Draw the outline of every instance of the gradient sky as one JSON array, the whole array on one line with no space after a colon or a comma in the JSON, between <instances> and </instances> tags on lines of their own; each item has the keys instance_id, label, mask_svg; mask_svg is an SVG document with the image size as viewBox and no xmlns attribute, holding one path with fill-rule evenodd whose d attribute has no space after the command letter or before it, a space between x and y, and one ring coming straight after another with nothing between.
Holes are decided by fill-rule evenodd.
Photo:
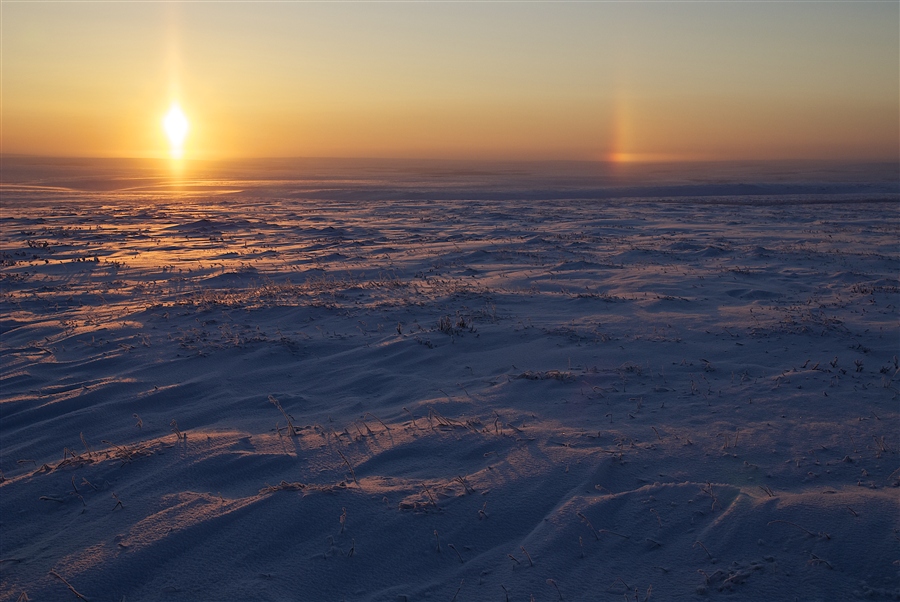
<instances>
[{"instance_id":1,"label":"gradient sky","mask_svg":"<svg viewBox=\"0 0 900 602\"><path fill-rule=\"evenodd\" d=\"M62 156L162 157L169 153L161 119L175 100L191 120L184 156L199 158L302 156L637 160L778 159L898 160L900 140L900 2L438 2L305 3L3 2L2 16L2 152Z\"/></svg>"}]
</instances>

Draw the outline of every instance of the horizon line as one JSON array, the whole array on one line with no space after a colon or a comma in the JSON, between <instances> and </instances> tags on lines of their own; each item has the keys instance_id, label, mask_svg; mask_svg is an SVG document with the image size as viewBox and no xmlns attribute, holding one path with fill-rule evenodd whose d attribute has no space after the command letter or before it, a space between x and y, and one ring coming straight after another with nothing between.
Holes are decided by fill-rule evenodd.
<instances>
[{"instance_id":1,"label":"horizon line","mask_svg":"<svg viewBox=\"0 0 900 602\"><path fill-rule=\"evenodd\" d=\"M865 158L861 159L808 157L742 158L693 158L677 159L673 158L616 160L609 158L594 159L586 158L493 158L475 157L471 158L455 157L369 156L310 155L295 155L209 158L205 157L185 157L174 160L170 157L127 155L114 156L102 155L77 155L14 153L0 152L0 159L11 158L71 160L118 160L199 163L255 161L312 160L347 161L375 161L379 162L416 161L435 163L566 163L630 165L704 163L716 164L739 163L830 163L854 164L897 163L897 158Z\"/></svg>"}]
</instances>

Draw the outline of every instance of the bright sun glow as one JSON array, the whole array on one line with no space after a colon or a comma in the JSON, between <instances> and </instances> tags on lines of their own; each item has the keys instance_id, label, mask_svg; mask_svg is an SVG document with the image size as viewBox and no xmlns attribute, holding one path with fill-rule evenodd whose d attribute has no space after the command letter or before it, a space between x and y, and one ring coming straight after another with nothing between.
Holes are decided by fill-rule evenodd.
<instances>
[{"instance_id":1,"label":"bright sun glow","mask_svg":"<svg viewBox=\"0 0 900 602\"><path fill-rule=\"evenodd\" d=\"M173 104L163 121L164 128L170 141L170 152L173 158L180 158L183 154L183 144L188 131L189 125L186 117L180 108L177 104Z\"/></svg>"}]
</instances>

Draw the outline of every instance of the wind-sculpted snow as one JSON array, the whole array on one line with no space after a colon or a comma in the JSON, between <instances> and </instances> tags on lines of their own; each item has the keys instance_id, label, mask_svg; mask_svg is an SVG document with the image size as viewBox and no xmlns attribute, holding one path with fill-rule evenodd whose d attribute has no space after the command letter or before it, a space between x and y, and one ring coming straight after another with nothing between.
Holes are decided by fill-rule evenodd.
<instances>
[{"instance_id":1,"label":"wind-sculpted snow","mask_svg":"<svg viewBox=\"0 0 900 602\"><path fill-rule=\"evenodd\" d=\"M222 194L190 190L51 191L3 193L0 430L1 599L178 600L765 600L898 599L898 484L898 205L894 202L765 203L582 200L477 197L437 202L431 193L379 200L313 200L284 183L216 182Z\"/></svg>"}]
</instances>

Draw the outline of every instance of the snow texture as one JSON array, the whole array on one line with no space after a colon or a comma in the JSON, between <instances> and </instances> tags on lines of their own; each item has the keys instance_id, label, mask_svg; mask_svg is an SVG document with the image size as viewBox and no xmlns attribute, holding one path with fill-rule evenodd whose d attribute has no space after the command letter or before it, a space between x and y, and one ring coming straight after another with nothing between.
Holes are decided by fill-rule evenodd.
<instances>
[{"instance_id":1,"label":"snow texture","mask_svg":"<svg viewBox=\"0 0 900 602\"><path fill-rule=\"evenodd\" d=\"M618 197L595 181L454 172L446 184L431 172L289 179L282 168L260 177L200 178L173 186L135 176L84 179L5 175L2 214L0 529L0 600L311 600L434 601L673 600L895 600L900 598L898 372L898 203L888 184L829 183L841 189L817 194L812 184L758 184L743 192L728 182L675 198L646 191L674 185L663 178Z\"/></svg>"}]
</instances>

